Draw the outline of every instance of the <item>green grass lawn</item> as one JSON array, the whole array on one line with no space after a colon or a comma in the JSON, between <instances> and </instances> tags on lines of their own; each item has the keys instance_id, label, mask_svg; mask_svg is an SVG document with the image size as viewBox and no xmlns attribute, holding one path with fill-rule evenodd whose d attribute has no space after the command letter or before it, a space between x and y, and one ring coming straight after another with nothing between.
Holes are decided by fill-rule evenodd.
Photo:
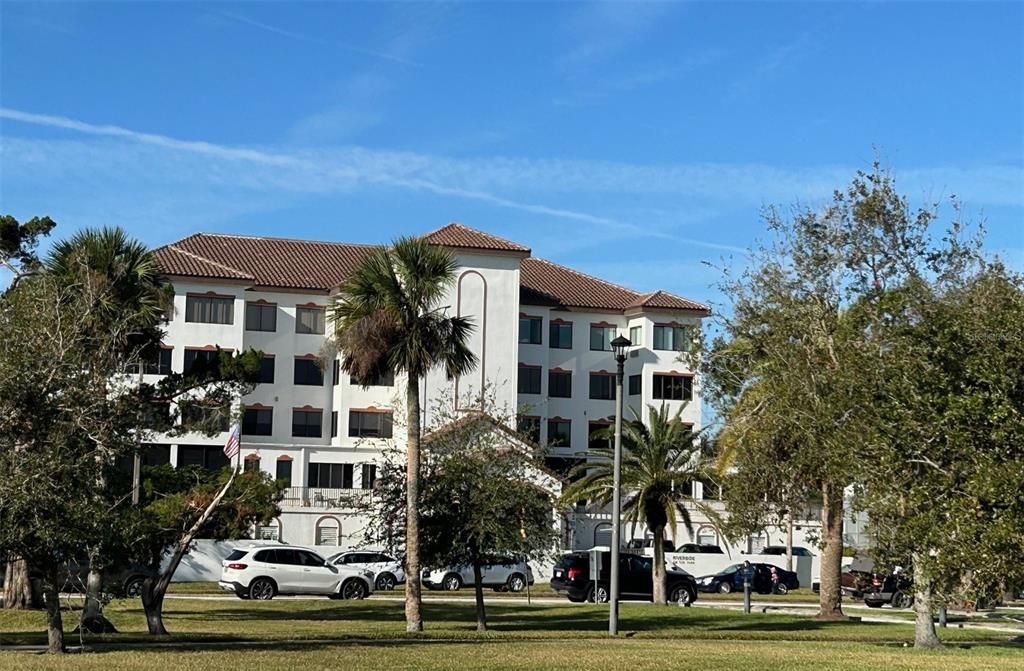
<instances>
[{"instance_id":1,"label":"green grass lawn","mask_svg":"<svg viewBox=\"0 0 1024 671\"><path fill-rule=\"evenodd\" d=\"M269 602L174 600L167 602L166 621L173 642L192 650L103 650L58 661L23 653L0 653L0 668L141 669L259 668L263 669L376 668L403 669L568 669L572 668L775 669L1021 669L1024 647L1010 644L1008 633L952 628L939 634L956 647L927 655L900 647L913 638L909 624L821 623L800 616L752 614L709 608L660 608L626 603L622 609L622 630L631 637L613 641L606 638L607 608L588 605L528 606L496 599L489 607L491 633L476 634L472 603L425 603L426 633L413 639L404 634L403 604L395 601L340 602L325 600L276 600ZM88 638L88 642L106 644L150 642L138 602L120 601L109 604L106 612L122 634ZM43 642L43 613L0 611L0 645ZM225 648L205 649L194 647L219 641L239 643ZM68 645L77 643L77 636L68 634ZM68 613L68 631L75 615Z\"/></svg>"}]
</instances>

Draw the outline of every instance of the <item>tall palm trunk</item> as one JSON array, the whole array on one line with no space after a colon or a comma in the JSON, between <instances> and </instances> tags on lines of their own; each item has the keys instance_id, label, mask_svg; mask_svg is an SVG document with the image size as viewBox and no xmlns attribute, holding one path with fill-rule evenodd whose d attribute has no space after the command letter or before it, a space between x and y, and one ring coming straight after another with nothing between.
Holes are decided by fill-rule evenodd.
<instances>
[{"instance_id":1,"label":"tall palm trunk","mask_svg":"<svg viewBox=\"0 0 1024 671\"><path fill-rule=\"evenodd\" d=\"M822 554L820 572L820 592L819 599L820 609L816 619L827 620L837 620L846 619L841 606L841 570L843 547L843 490L832 483L823 483L822 488L823 499L822 516Z\"/></svg>"},{"instance_id":2,"label":"tall palm trunk","mask_svg":"<svg viewBox=\"0 0 1024 671\"><path fill-rule=\"evenodd\" d=\"M407 387L407 498L406 541L406 575L405 608L407 632L423 632L420 562L419 555L419 491L420 469L420 400L419 377L409 372Z\"/></svg>"},{"instance_id":3,"label":"tall palm trunk","mask_svg":"<svg viewBox=\"0 0 1024 671\"><path fill-rule=\"evenodd\" d=\"M653 593L653 601L655 605L667 605L666 582L667 576L664 552L664 544L665 526L653 528L654 542L654 547L652 569Z\"/></svg>"},{"instance_id":4,"label":"tall palm trunk","mask_svg":"<svg viewBox=\"0 0 1024 671\"><path fill-rule=\"evenodd\" d=\"M928 576L921 573L917 568L923 565L918 556L912 556L915 573L913 582L914 588L915 636L915 648L937 648L942 646L936 632L933 616L932 591L932 581Z\"/></svg>"}]
</instances>

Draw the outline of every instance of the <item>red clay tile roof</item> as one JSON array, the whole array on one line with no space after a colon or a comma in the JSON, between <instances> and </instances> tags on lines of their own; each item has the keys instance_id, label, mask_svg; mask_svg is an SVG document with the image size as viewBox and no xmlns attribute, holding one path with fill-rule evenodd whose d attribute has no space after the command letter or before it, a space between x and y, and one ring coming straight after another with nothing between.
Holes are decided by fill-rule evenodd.
<instances>
[{"instance_id":1,"label":"red clay tile roof","mask_svg":"<svg viewBox=\"0 0 1024 671\"><path fill-rule=\"evenodd\" d=\"M710 313L710 308L706 305L660 290L641 295L639 300L629 306L637 308L668 309L695 310Z\"/></svg>"},{"instance_id":2,"label":"red clay tile roof","mask_svg":"<svg viewBox=\"0 0 1024 671\"><path fill-rule=\"evenodd\" d=\"M175 276L193 276L226 279L248 280L259 286L327 291L341 284L373 246L285 239L200 233L155 250L156 260L165 274Z\"/></svg>"},{"instance_id":3,"label":"red clay tile roof","mask_svg":"<svg viewBox=\"0 0 1024 671\"><path fill-rule=\"evenodd\" d=\"M342 284L362 259L375 246L274 238L198 233L155 250L154 254L162 271L169 276L205 278L249 282L255 286L328 292ZM642 294L548 261L527 256L521 260L521 304L618 312L642 308L710 312L707 306L661 291ZM449 247L481 249L529 254L528 248L458 224L450 224L424 236L437 244Z\"/></svg>"},{"instance_id":4,"label":"red clay tile roof","mask_svg":"<svg viewBox=\"0 0 1024 671\"><path fill-rule=\"evenodd\" d=\"M458 248L504 251L529 254L531 250L517 243L470 228L458 223L451 223L425 235L424 238L438 245L447 247Z\"/></svg>"}]
</instances>

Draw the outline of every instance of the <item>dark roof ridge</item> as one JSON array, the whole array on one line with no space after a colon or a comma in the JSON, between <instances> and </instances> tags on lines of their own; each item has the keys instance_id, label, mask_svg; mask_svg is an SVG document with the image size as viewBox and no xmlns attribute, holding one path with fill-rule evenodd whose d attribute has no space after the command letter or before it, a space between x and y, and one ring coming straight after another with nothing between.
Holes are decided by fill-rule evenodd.
<instances>
[{"instance_id":1,"label":"dark roof ridge","mask_svg":"<svg viewBox=\"0 0 1024 671\"><path fill-rule=\"evenodd\" d=\"M206 263L230 272L235 273L245 278L255 280L255 277L249 273L232 267L180 248L174 244L170 244L160 249L168 249L173 251L190 257L198 261Z\"/></svg>"},{"instance_id":2,"label":"dark roof ridge","mask_svg":"<svg viewBox=\"0 0 1024 671\"><path fill-rule=\"evenodd\" d=\"M211 232L199 232L170 244L176 244L197 236L232 238L251 240L257 240L283 242L290 242L304 244L331 245L349 247L378 248L385 246L380 244L348 242L280 237L274 236Z\"/></svg>"}]
</instances>

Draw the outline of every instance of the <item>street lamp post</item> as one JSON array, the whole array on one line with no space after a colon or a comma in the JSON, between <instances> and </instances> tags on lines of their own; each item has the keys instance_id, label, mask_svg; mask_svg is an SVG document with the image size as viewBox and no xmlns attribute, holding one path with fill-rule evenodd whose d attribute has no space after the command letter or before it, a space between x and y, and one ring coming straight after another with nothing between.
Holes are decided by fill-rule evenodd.
<instances>
[{"instance_id":1,"label":"street lamp post","mask_svg":"<svg viewBox=\"0 0 1024 671\"><path fill-rule=\"evenodd\" d=\"M615 636L619 631L619 564L621 537L621 473L623 394L624 363L626 358L626 351L632 341L620 335L610 342L617 366L616 377L616 405L613 474L612 530L609 585L610 597L609 634Z\"/></svg>"}]
</instances>

